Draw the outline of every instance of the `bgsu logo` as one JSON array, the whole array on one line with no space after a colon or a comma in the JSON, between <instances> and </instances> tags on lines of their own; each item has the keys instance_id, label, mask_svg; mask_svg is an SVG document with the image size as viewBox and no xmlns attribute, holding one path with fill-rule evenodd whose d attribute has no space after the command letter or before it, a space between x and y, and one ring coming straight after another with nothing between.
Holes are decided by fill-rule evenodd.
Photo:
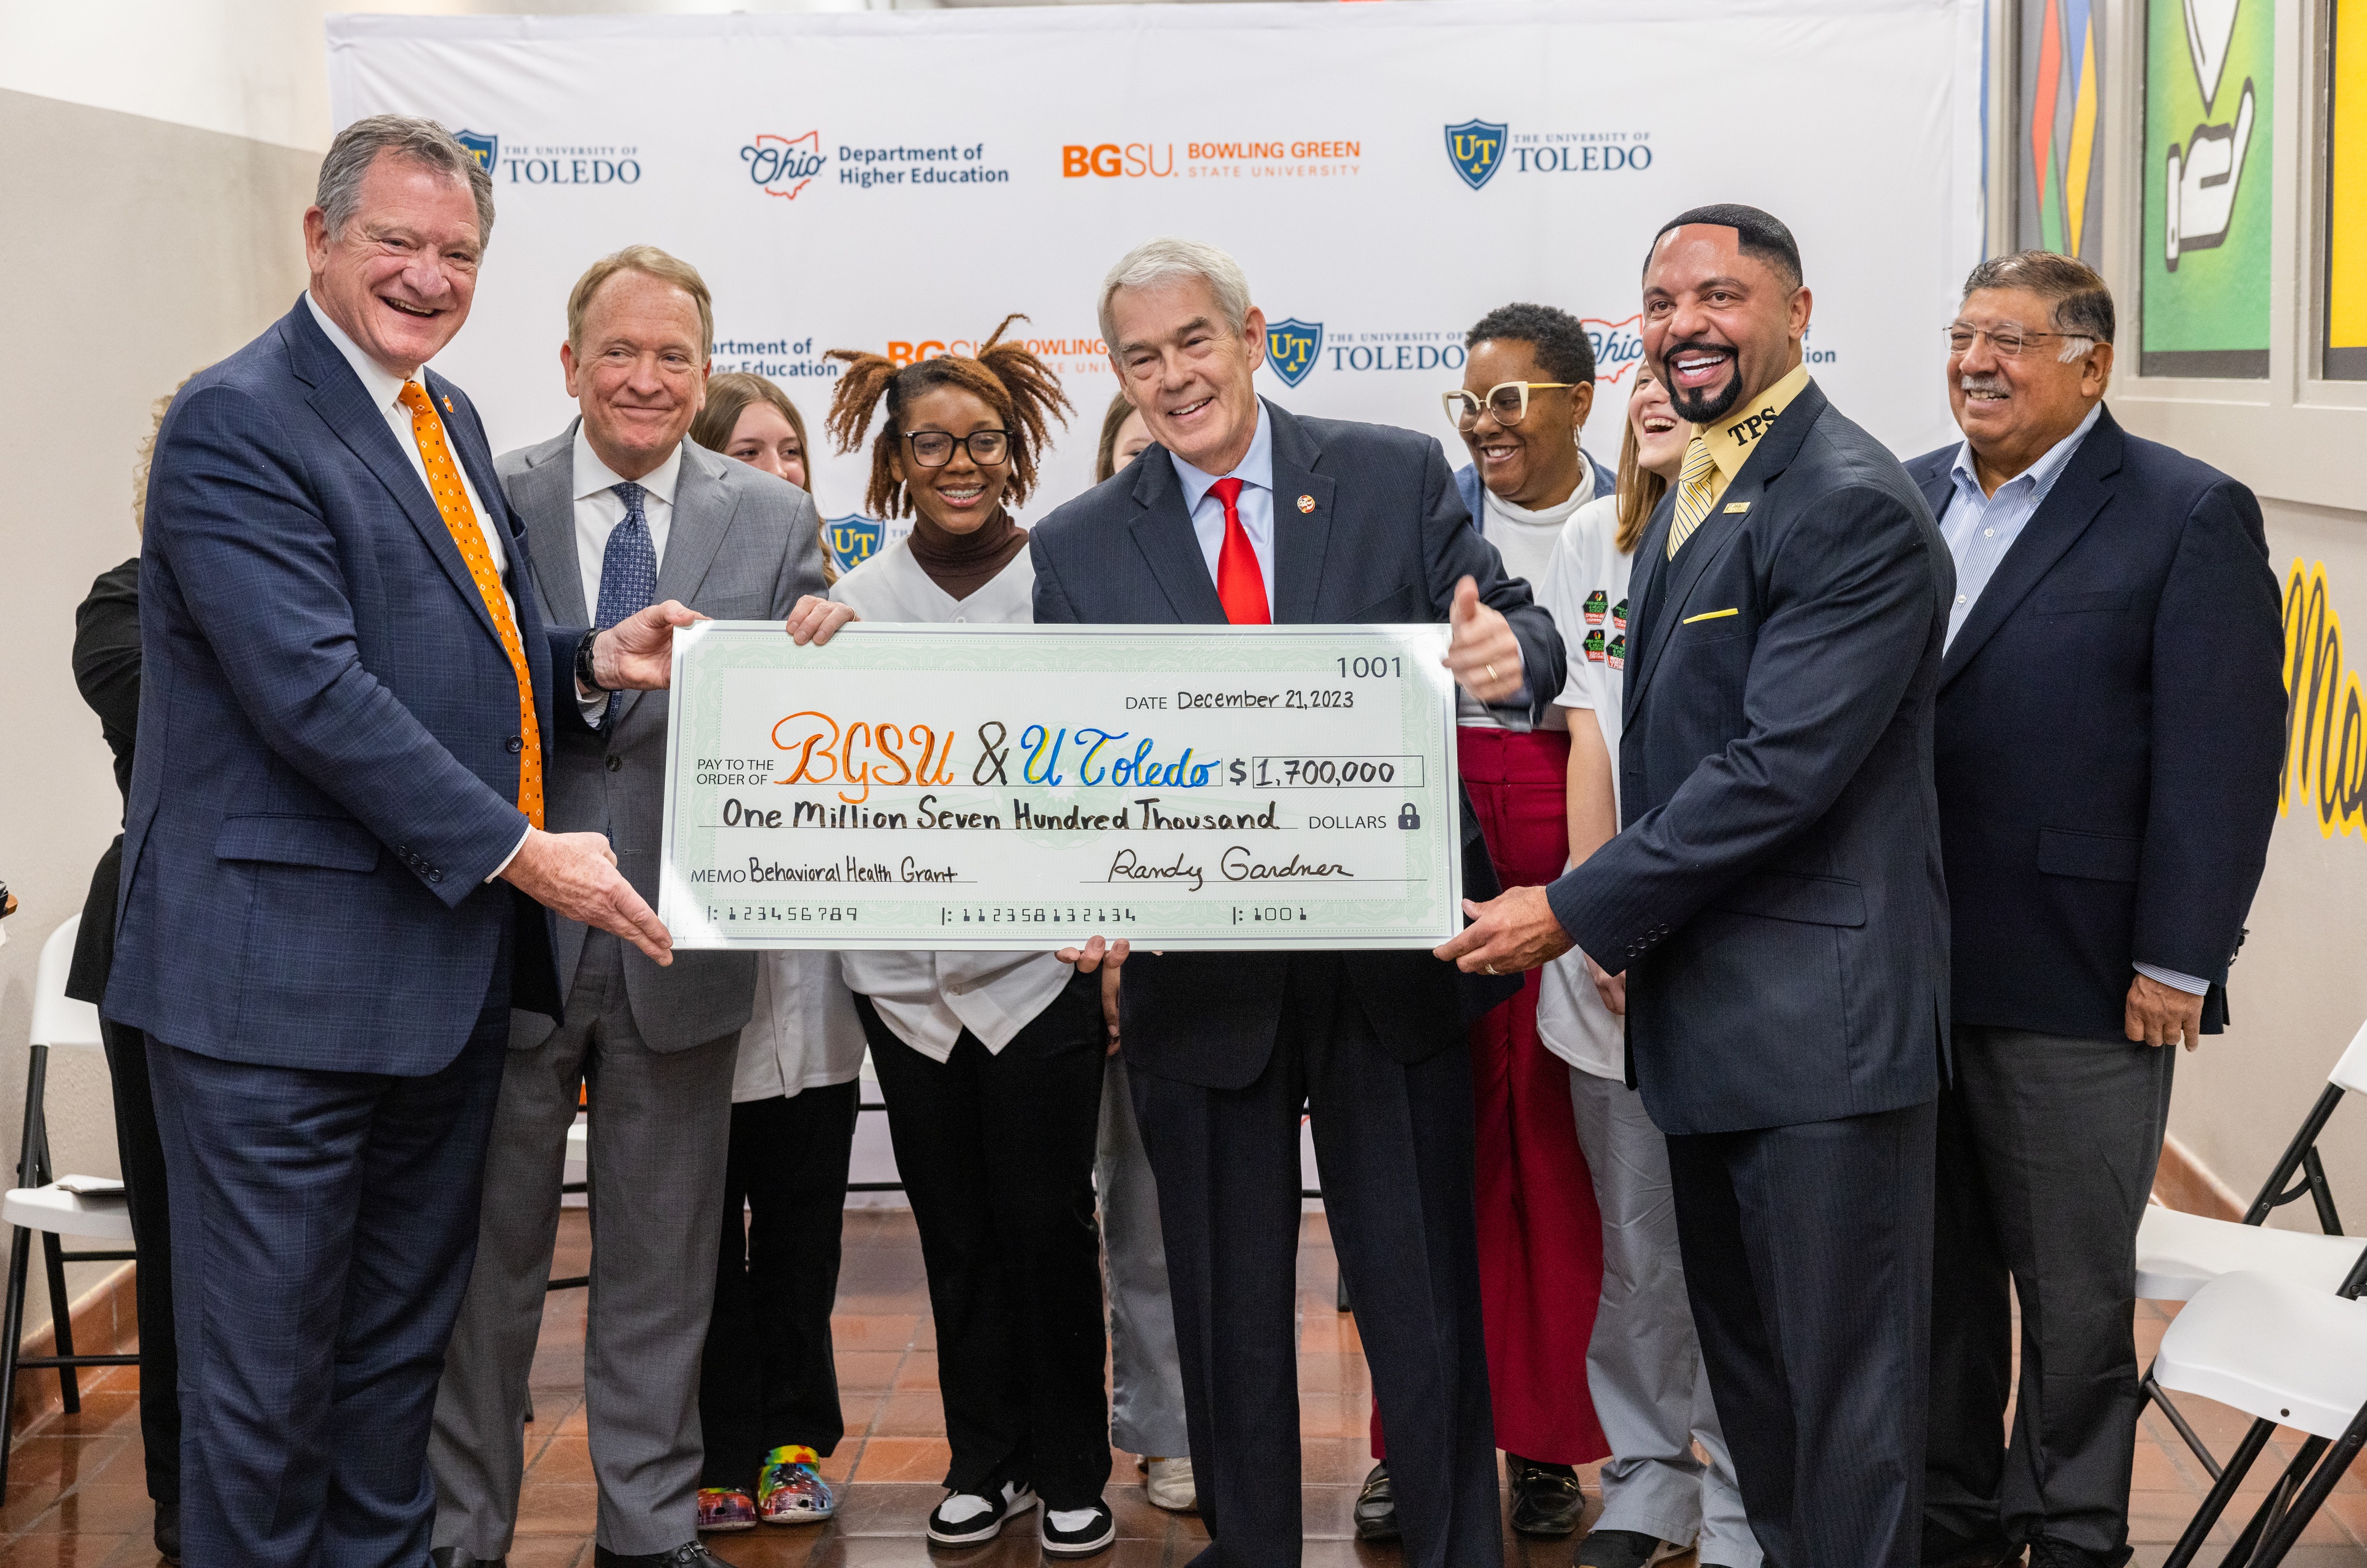
<instances>
[{"instance_id":1,"label":"bgsu logo","mask_svg":"<svg viewBox=\"0 0 2367 1568\"><path fill-rule=\"evenodd\" d=\"M1597 370L1597 381L1617 385L1643 359L1639 312L1619 321L1582 317L1580 322L1589 337Z\"/></svg>"},{"instance_id":2,"label":"bgsu logo","mask_svg":"<svg viewBox=\"0 0 2367 1568\"><path fill-rule=\"evenodd\" d=\"M818 129L793 139L771 134L759 134L739 152L747 167L750 179L770 196L792 199L822 170L827 157L820 152Z\"/></svg>"}]
</instances>

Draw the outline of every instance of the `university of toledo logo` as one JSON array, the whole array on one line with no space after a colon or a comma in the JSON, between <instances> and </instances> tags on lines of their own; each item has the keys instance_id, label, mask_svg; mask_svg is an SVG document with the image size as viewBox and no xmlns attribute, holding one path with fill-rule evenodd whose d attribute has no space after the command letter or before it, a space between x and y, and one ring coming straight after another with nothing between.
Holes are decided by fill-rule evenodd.
<instances>
[{"instance_id":1,"label":"university of toledo logo","mask_svg":"<svg viewBox=\"0 0 2367 1568\"><path fill-rule=\"evenodd\" d=\"M1476 119L1444 128L1446 145L1454 168L1471 189L1478 190L1492 177L1502 163L1508 125Z\"/></svg>"},{"instance_id":2,"label":"university of toledo logo","mask_svg":"<svg viewBox=\"0 0 2367 1568\"><path fill-rule=\"evenodd\" d=\"M752 143L740 149L740 157L748 166L749 178L768 195L792 199L821 171L827 157L820 150L818 129L793 139L767 133L756 135Z\"/></svg>"},{"instance_id":3,"label":"university of toledo logo","mask_svg":"<svg viewBox=\"0 0 2367 1568\"><path fill-rule=\"evenodd\" d=\"M497 164L499 142L497 135L478 133L465 130L453 132L454 139L473 157L477 164L490 175Z\"/></svg>"},{"instance_id":4,"label":"university of toledo logo","mask_svg":"<svg viewBox=\"0 0 2367 1568\"><path fill-rule=\"evenodd\" d=\"M1302 321L1295 318L1267 324L1267 362L1286 386L1294 388L1300 384L1313 368L1321 346L1323 329L1321 323Z\"/></svg>"},{"instance_id":5,"label":"university of toledo logo","mask_svg":"<svg viewBox=\"0 0 2367 1568\"><path fill-rule=\"evenodd\" d=\"M850 514L842 518L826 520L824 526L828 547L838 570L842 575L860 565L880 548L884 535L884 525L881 520L858 514Z\"/></svg>"}]
</instances>

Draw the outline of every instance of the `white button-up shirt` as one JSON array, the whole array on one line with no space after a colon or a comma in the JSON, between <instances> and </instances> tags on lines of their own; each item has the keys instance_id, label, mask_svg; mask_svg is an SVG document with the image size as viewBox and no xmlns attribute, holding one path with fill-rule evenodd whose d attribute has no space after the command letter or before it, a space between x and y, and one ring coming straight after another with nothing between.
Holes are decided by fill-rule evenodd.
<instances>
[{"instance_id":1,"label":"white button-up shirt","mask_svg":"<svg viewBox=\"0 0 2367 1568\"><path fill-rule=\"evenodd\" d=\"M1241 461L1226 475L1208 475L1177 457L1172 459L1212 582L1218 581L1218 565L1227 528L1223 501L1209 492L1220 478L1232 477L1244 481L1234 508L1252 547L1263 578L1270 620L1274 615L1275 583L1274 491L1271 428L1266 408L1260 400L1252 442Z\"/></svg>"},{"instance_id":2,"label":"white button-up shirt","mask_svg":"<svg viewBox=\"0 0 2367 1568\"><path fill-rule=\"evenodd\" d=\"M597 621L603 568L609 537L626 517L626 505L612 487L625 481L595 454L579 421L575 432L572 453L573 513L579 569L587 619ZM682 448L679 441L657 468L635 481L644 490L643 511L651 541L655 564L661 571L670 534L673 505L682 464Z\"/></svg>"},{"instance_id":3,"label":"white button-up shirt","mask_svg":"<svg viewBox=\"0 0 2367 1568\"><path fill-rule=\"evenodd\" d=\"M2103 406L2100 400L2075 429L2020 474L1999 485L1993 495L1982 491L1969 439L1962 444L1950 473L1954 492L1939 524L1957 569L1957 593L1952 607L1946 639L1950 645L2008 553L2098 421ZM2132 966L2149 978L2193 995L2207 993L2208 980L2141 961Z\"/></svg>"},{"instance_id":4,"label":"white button-up shirt","mask_svg":"<svg viewBox=\"0 0 2367 1568\"><path fill-rule=\"evenodd\" d=\"M397 445L432 497L433 491L413 429L412 412L400 400L405 378L389 373L367 354L324 312L308 291L304 299L317 323L352 368L369 397L386 419ZM447 445L453 452L464 494L481 535L496 575L506 580L507 559L503 531L487 524L488 513L458 455L457 442L450 441L447 431ZM504 580L504 591L515 620L515 602ZM425 388L424 369L413 377Z\"/></svg>"}]
</instances>

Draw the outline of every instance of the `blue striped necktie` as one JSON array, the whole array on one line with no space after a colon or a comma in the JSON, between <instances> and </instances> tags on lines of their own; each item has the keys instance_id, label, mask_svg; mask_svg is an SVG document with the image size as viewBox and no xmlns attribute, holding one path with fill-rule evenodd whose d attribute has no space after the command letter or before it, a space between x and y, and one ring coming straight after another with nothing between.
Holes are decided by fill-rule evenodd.
<instances>
[{"instance_id":1,"label":"blue striped necktie","mask_svg":"<svg viewBox=\"0 0 2367 1568\"><path fill-rule=\"evenodd\" d=\"M612 626L654 603L658 566L652 538L644 510L645 488L627 480L611 487L625 505L625 518L611 531L605 549L595 624L601 630ZM611 694L601 721L603 729L612 721L620 694Z\"/></svg>"}]
</instances>

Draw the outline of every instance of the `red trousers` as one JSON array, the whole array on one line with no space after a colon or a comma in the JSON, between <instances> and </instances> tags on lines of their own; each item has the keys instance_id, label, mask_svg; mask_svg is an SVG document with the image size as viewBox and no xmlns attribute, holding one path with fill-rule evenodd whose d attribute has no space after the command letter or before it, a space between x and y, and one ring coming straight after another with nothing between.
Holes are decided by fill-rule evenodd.
<instances>
[{"instance_id":1,"label":"red trousers","mask_svg":"<svg viewBox=\"0 0 2367 1568\"><path fill-rule=\"evenodd\" d=\"M1603 1279L1602 1223L1590 1172L1577 1138L1567 1065L1543 1047L1535 1026L1542 972L1531 971L1520 993L1474 1022L1468 1038L1476 1113L1475 1191L1478 1261L1497 1447L1530 1461L1579 1466L1611 1452L1590 1398L1586 1361ZM1561 874L1569 856L1566 802L1567 733L1464 728L1458 731L1461 774L1503 886L1543 886ZM1376 1407L1371 1422L1375 1458L1387 1457Z\"/></svg>"}]
</instances>

